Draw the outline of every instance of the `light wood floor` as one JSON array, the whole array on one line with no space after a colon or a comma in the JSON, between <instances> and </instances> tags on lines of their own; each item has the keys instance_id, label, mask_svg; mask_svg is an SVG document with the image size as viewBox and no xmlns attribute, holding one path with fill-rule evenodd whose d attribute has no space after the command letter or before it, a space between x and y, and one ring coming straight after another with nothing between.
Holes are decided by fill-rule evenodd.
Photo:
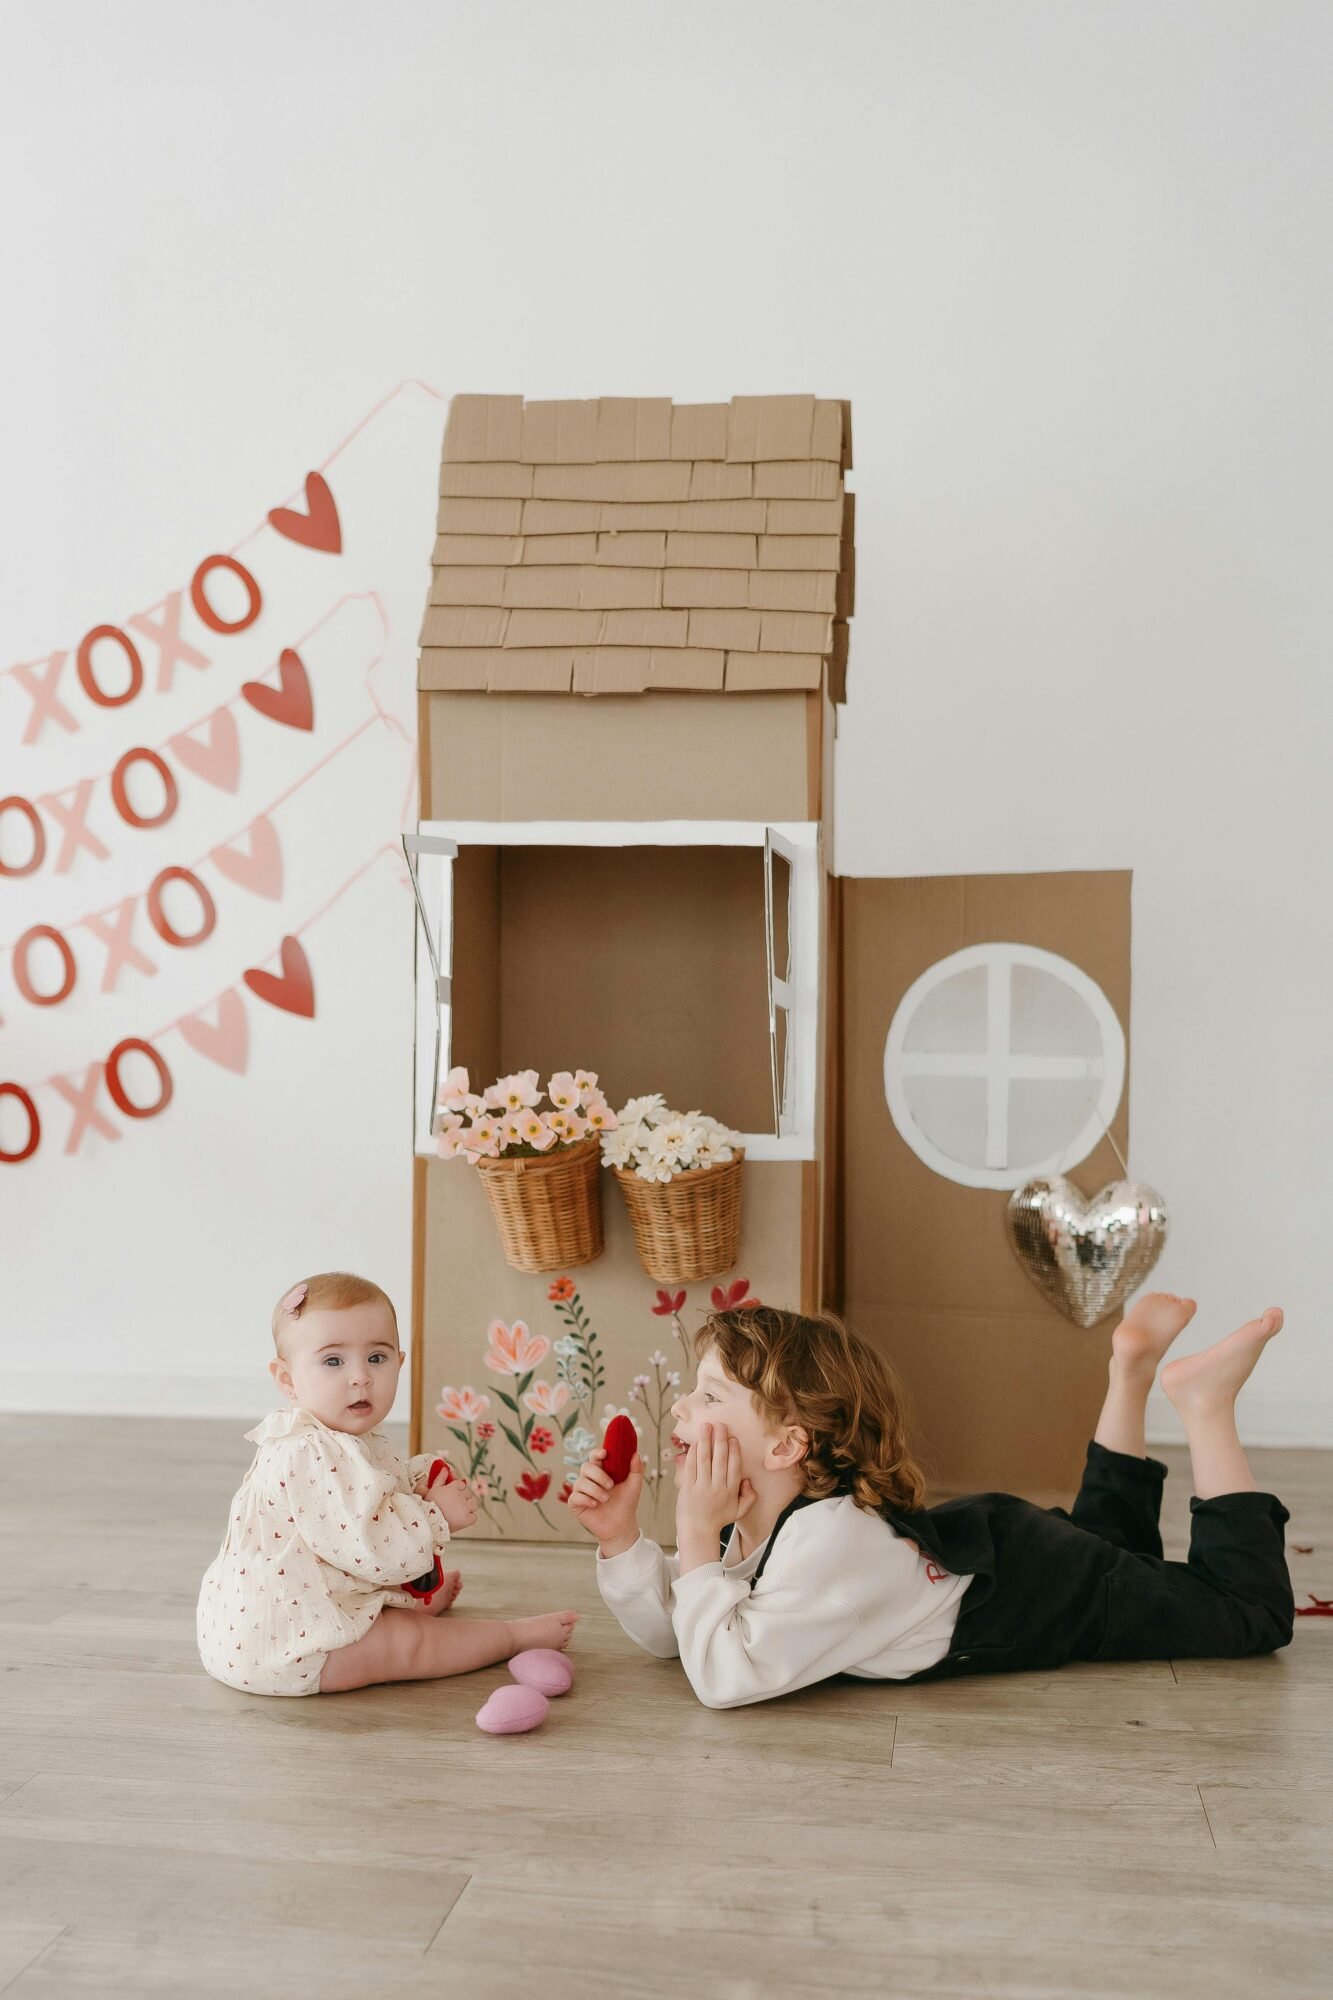
<instances>
[{"instance_id":1,"label":"light wood floor","mask_svg":"<svg viewBox=\"0 0 1333 2000\"><path fill-rule=\"evenodd\" d=\"M722 1714L700 1708L676 1666L639 1655L599 1606L589 1554L476 1546L466 1554L464 1605L483 1613L579 1606L575 1688L535 1735L492 1740L473 1721L502 1668L451 1682L304 1700L248 1699L208 1680L193 1651L194 1596L248 1453L239 1424L0 1417L0 1991L10 2000L57 1996L464 1996L752 1999L833 1994L1009 1999L1329 1996L1333 1985L1333 1621L1305 1619L1284 1655L1250 1662L1135 1665L907 1688L840 1681L778 1703ZM1290 1507L1296 1593L1333 1597L1333 1456L1268 1452L1255 1461ZM1186 1486L1171 1478L1168 1553L1181 1553Z\"/></svg>"}]
</instances>

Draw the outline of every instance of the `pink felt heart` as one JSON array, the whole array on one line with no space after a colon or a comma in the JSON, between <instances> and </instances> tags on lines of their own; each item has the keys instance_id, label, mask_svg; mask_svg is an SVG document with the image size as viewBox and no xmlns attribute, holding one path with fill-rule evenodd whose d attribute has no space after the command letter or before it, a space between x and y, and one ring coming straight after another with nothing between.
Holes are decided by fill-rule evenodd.
<instances>
[{"instance_id":1,"label":"pink felt heart","mask_svg":"<svg viewBox=\"0 0 1333 2000\"><path fill-rule=\"evenodd\" d=\"M235 718L228 707L220 707L195 728L208 732L202 742L190 731L182 732L168 739L168 747L183 767L215 787L228 792L235 792L239 781L240 759L239 735Z\"/></svg>"},{"instance_id":2,"label":"pink felt heart","mask_svg":"<svg viewBox=\"0 0 1333 2000\"><path fill-rule=\"evenodd\" d=\"M249 853L236 846L224 844L211 851L209 858L225 877L256 895L273 900L281 896L283 884L283 859L277 833L270 820L261 815L248 827Z\"/></svg>"},{"instance_id":3,"label":"pink felt heart","mask_svg":"<svg viewBox=\"0 0 1333 2000\"><path fill-rule=\"evenodd\" d=\"M532 1688L516 1684L499 1687L489 1698L477 1715L477 1726L485 1732L493 1734L521 1733L536 1728L544 1721L549 1709L549 1703L544 1695Z\"/></svg>"},{"instance_id":4,"label":"pink felt heart","mask_svg":"<svg viewBox=\"0 0 1333 2000\"><path fill-rule=\"evenodd\" d=\"M559 1697L569 1691L574 1677L572 1664L562 1652L550 1649L528 1649L514 1656L509 1663L509 1670L515 1681L549 1698Z\"/></svg>"},{"instance_id":5,"label":"pink felt heart","mask_svg":"<svg viewBox=\"0 0 1333 2000\"><path fill-rule=\"evenodd\" d=\"M244 1004L238 991L229 990L218 999L216 1024L208 1022L202 1014L184 1017L176 1024L183 1039L194 1049L209 1060L238 1074L245 1073L248 1050L248 1026Z\"/></svg>"}]
</instances>

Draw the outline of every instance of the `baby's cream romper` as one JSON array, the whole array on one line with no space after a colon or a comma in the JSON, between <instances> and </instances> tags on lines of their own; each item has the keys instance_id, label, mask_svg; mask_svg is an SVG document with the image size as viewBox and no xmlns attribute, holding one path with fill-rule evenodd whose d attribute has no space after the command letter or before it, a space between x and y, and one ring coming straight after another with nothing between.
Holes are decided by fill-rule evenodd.
<instances>
[{"instance_id":1,"label":"baby's cream romper","mask_svg":"<svg viewBox=\"0 0 1333 2000\"><path fill-rule=\"evenodd\" d=\"M411 1491L431 1462L427 1455L405 1464L378 1430L359 1436L330 1429L302 1407L275 1412L247 1436L259 1449L233 1502L222 1548L204 1576L196 1613L200 1657L209 1674L235 1688L273 1696L316 1693L327 1654L362 1637L386 1604L413 1606L414 1600L398 1586L427 1574L450 1535L438 1506Z\"/></svg>"}]
</instances>

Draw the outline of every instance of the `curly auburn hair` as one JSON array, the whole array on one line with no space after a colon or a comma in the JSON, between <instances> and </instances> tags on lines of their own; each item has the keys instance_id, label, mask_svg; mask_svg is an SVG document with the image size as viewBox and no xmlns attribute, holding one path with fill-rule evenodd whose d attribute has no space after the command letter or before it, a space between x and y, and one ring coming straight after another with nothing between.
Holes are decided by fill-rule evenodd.
<instances>
[{"instance_id":1,"label":"curly auburn hair","mask_svg":"<svg viewBox=\"0 0 1333 2000\"><path fill-rule=\"evenodd\" d=\"M808 1449L803 1464L807 1493L817 1499L848 1493L859 1507L878 1512L886 1505L909 1513L924 1504L925 1480L907 1445L902 1392L883 1357L833 1315L806 1316L768 1306L712 1312L694 1337L697 1357L713 1351L730 1377L750 1390L758 1408L774 1424L794 1423L807 1433Z\"/></svg>"}]
</instances>

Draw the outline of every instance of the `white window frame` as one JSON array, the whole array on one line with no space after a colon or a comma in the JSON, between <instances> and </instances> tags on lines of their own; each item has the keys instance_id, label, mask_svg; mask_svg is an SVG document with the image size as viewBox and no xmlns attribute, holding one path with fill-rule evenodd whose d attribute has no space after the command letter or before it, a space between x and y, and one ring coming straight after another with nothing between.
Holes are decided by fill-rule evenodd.
<instances>
[{"instance_id":1,"label":"white window frame","mask_svg":"<svg viewBox=\"0 0 1333 2000\"><path fill-rule=\"evenodd\" d=\"M452 1065L453 862L463 847L567 846L572 847L753 847L763 854L770 1070L773 1081L774 1130L741 1134L748 1158L802 1160L815 1158L822 873L820 825L816 822L604 821L485 822L428 820L402 839L417 901L414 1149L418 1156L432 1156L436 1150L433 1134L439 1083ZM789 960L785 980L774 963L775 915L772 862L777 853L789 862L788 940ZM779 1076L776 1029L778 1012L786 1014L785 1063Z\"/></svg>"}]
</instances>

